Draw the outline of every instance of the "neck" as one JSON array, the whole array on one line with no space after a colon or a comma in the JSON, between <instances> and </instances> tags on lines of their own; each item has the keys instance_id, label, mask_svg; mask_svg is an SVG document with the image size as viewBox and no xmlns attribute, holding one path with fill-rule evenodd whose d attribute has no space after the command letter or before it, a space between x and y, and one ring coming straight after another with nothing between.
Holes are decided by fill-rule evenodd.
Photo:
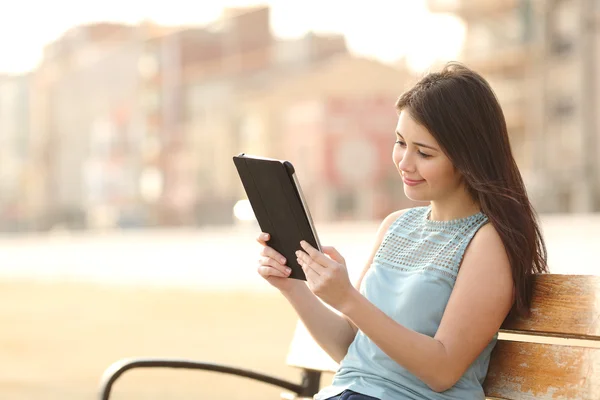
<instances>
[{"instance_id":1,"label":"neck","mask_svg":"<svg viewBox=\"0 0 600 400\"><path fill-rule=\"evenodd\" d=\"M468 217L481 211L480 205L467 193L462 193L462 195L440 200L431 201L431 209L430 220L443 221L448 221Z\"/></svg>"}]
</instances>

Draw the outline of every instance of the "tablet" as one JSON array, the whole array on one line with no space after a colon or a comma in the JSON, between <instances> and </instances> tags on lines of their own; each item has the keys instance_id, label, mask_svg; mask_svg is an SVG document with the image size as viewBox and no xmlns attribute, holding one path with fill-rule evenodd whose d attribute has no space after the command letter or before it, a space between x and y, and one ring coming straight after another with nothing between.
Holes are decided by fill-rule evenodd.
<instances>
[{"instance_id":1,"label":"tablet","mask_svg":"<svg viewBox=\"0 0 600 400\"><path fill-rule=\"evenodd\" d=\"M271 237L267 244L286 258L288 267L292 269L290 278L306 280L305 274L297 261L296 251L302 249L299 243L302 239L321 251L321 246L307 205L305 200L296 174L293 165L287 161L249 155L243 153L232 157L241 181L258 223L262 231L269 233Z\"/></svg>"}]
</instances>

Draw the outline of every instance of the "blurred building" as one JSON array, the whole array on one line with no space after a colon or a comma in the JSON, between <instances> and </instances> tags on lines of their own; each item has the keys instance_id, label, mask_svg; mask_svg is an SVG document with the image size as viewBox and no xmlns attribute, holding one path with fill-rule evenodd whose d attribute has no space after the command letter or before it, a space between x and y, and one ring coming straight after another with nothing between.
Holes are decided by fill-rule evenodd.
<instances>
[{"instance_id":1,"label":"blurred building","mask_svg":"<svg viewBox=\"0 0 600 400\"><path fill-rule=\"evenodd\" d=\"M15 231L26 230L32 222L28 216L35 206L32 201L30 194L34 194L33 189L35 175L29 166L29 151L31 136L31 132L29 124L30 100L30 75L0 75L0 196L0 231Z\"/></svg>"},{"instance_id":2,"label":"blurred building","mask_svg":"<svg viewBox=\"0 0 600 400\"><path fill-rule=\"evenodd\" d=\"M380 219L399 207L407 206L409 202L404 196L401 183L391 160L397 116L394 103L412 78L406 70L385 65L379 62L346 54L332 58L316 69L277 82L261 92L251 92L246 96L239 143L239 152L289 160L294 164L313 216L316 220ZM238 182L238 199L245 196Z\"/></svg>"},{"instance_id":3,"label":"blurred building","mask_svg":"<svg viewBox=\"0 0 600 400\"><path fill-rule=\"evenodd\" d=\"M539 212L579 212L600 211L600 165L598 161L600 134L596 95L600 89L598 75L599 33L598 24L599 6L597 1L587 0L428 0L429 11L455 14L464 20L468 31L460 60L484 75L490 82L497 94L504 110L515 155L524 177L534 204Z\"/></svg>"},{"instance_id":4,"label":"blurred building","mask_svg":"<svg viewBox=\"0 0 600 400\"><path fill-rule=\"evenodd\" d=\"M269 7L226 9L219 20L207 27L163 27L148 23L137 25L99 23L74 27L45 48L43 61L33 75L30 121L37 140L35 155L42 182L43 202L38 220L43 227L64 226L69 228L230 223L237 188L230 157L239 149L240 109L239 94L318 66L320 62L336 54L347 52L344 38L338 35L324 36L310 34L298 40L285 41L274 38L271 33Z\"/></svg>"},{"instance_id":5,"label":"blurred building","mask_svg":"<svg viewBox=\"0 0 600 400\"><path fill-rule=\"evenodd\" d=\"M121 24L100 23L74 27L45 48L43 61L35 73L35 99L31 118L39 135L44 137L44 158L46 165L46 203L45 223L48 227L63 225L73 229L89 226L112 226L122 217L121 210L136 201L136 179L139 136L141 120L136 114L139 80L138 63L142 50L142 40L146 35L162 33L162 28L150 25L132 26Z\"/></svg>"},{"instance_id":6,"label":"blurred building","mask_svg":"<svg viewBox=\"0 0 600 400\"><path fill-rule=\"evenodd\" d=\"M600 4L597 0L555 0L540 3L539 8L541 34L539 40L542 56L538 61L537 67L540 91L540 102L542 110L542 126L536 142L536 168L540 176L541 187L538 203L547 211L572 212L587 212L600 211L600 124L598 95L600 91Z\"/></svg>"},{"instance_id":7,"label":"blurred building","mask_svg":"<svg viewBox=\"0 0 600 400\"><path fill-rule=\"evenodd\" d=\"M156 66L155 71L144 78L144 91L156 100L146 112L149 135L160 147L155 165L161 172L163 179L163 190L155 211L161 224L176 225L190 225L206 223L225 223L231 221L231 194L222 189L224 172L220 162L215 162L233 151L235 135L235 100L240 84L257 74L264 73L271 68L272 61L270 55L274 40L270 31L270 11L268 7L226 9L221 19L209 28L188 29L147 42L145 56ZM206 218L198 218L202 211L206 210Z\"/></svg>"},{"instance_id":8,"label":"blurred building","mask_svg":"<svg viewBox=\"0 0 600 400\"><path fill-rule=\"evenodd\" d=\"M146 22L138 25L99 23L74 27L45 48L43 61L33 73L21 76L0 76L0 230L46 229L61 225L69 228L223 224L232 222L234 204L244 196L230 156L241 152L290 159L296 166L316 218L323 220L380 218L406 202L390 159L396 115L392 103L413 79L403 67L395 68L348 54L344 36L308 34L297 40L280 40L271 34L269 7L226 9L220 19L205 27L165 27ZM456 13L468 25L462 60L489 79L503 105L516 157L538 211L600 211L599 113L597 95L599 89L598 2L579 0L546 1L520 0L428 0L431 11Z\"/></svg>"},{"instance_id":9,"label":"blurred building","mask_svg":"<svg viewBox=\"0 0 600 400\"><path fill-rule=\"evenodd\" d=\"M179 156L172 158L173 164L168 180L172 181L166 195L173 220L180 223L215 224L231 223L233 219L233 207L238 197L240 185L231 157L242 151L241 138L246 127L243 106L244 93L257 93L285 82L297 75L308 71L319 70L327 60L339 54L347 54L346 42L342 36L309 34L297 40L282 40L272 37L270 32L269 9L265 7L258 7L234 14L217 32L226 45L222 55L207 61L193 64L185 68L183 76L184 103L183 116L184 135L177 150Z\"/></svg>"}]
</instances>

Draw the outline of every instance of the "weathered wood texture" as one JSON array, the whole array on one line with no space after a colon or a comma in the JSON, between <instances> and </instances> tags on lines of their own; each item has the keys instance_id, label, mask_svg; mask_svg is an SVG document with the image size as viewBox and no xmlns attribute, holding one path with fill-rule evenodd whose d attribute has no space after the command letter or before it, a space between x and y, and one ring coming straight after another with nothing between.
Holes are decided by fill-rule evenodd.
<instances>
[{"instance_id":1,"label":"weathered wood texture","mask_svg":"<svg viewBox=\"0 0 600 400\"><path fill-rule=\"evenodd\" d=\"M547 274L536 276L534 294L532 301L531 314L528 318L508 319L502 327L504 331L541 335L547 335L594 340L600 340L600 276L564 275Z\"/></svg>"},{"instance_id":2,"label":"weathered wood texture","mask_svg":"<svg viewBox=\"0 0 600 400\"><path fill-rule=\"evenodd\" d=\"M600 399L600 349L543 344L500 341L493 352L489 370L484 385L486 396L514 400L529 399L544 400L549 399L558 400L569 399L596 400Z\"/></svg>"}]
</instances>

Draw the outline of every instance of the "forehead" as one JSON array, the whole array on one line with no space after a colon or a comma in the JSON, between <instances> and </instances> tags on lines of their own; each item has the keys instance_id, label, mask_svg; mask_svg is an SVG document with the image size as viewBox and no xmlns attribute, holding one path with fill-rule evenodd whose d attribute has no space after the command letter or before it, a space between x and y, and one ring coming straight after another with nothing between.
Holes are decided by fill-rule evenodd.
<instances>
[{"instance_id":1,"label":"forehead","mask_svg":"<svg viewBox=\"0 0 600 400\"><path fill-rule=\"evenodd\" d=\"M417 141L432 145L437 145L437 142L434 138L426 128L415 121L410 114L406 109L401 111L399 116L396 131L406 139L406 140Z\"/></svg>"}]
</instances>

